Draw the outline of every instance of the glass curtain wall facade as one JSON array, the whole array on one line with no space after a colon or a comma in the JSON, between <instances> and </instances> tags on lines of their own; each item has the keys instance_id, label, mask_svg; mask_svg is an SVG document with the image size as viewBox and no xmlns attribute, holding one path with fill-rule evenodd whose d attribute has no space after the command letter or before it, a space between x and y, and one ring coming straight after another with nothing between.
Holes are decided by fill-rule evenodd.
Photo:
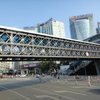
<instances>
[{"instance_id":1,"label":"glass curtain wall facade","mask_svg":"<svg viewBox=\"0 0 100 100\"><path fill-rule=\"evenodd\" d=\"M64 23L59 21L53 21L52 17L51 20L50 18L47 22L40 24L38 22L37 27L37 32L46 34L60 37L64 37L65 39L65 32Z\"/></svg>"},{"instance_id":2,"label":"glass curtain wall facade","mask_svg":"<svg viewBox=\"0 0 100 100\"><path fill-rule=\"evenodd\" d=\"M37 28L37 31L40 33L44 33L43 30L43 26L41 26Z\"/></svg>"},{"instance_id":3,"label":"glass curtain wall facade","mask_svg":"<svg viewBox=\"0 0 100 100\"><path fill-rule=\"evenodd\" d=\"M72 17L69 19L70 23L70 31L71 37L72 39L83 40L87 38L96 34L96 31L94 23L93 16L92 14L88 14L86 15L76 16Z\"/></svg>"},{"instance_id":4,"label":"glass curtain wall facade","mask_svg":"<svg viewBox=\"0 0 100 100\"><path fill-rule=\"evenodd\" d=\"M49 23L44 25L44 33L51 35L53 35L52 22Z\"/></svg>"}]
</instances>

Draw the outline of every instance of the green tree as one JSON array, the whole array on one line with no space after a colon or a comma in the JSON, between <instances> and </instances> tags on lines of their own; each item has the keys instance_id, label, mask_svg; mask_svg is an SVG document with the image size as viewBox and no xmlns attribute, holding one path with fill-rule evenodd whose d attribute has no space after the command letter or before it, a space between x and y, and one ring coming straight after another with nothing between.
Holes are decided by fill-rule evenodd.
<instances>
[{"instance_id":1,"label":"green tree","mask_svg":"<svg viewBox=\"0 0 100 100\"><path fill-rule=\"evenodd\" d=\"M39 67L42 71L43 72L48 71L50 66L51 66L55 63L52 61L42 61L39 66Z\"/></svg>"},{"instance_id":2,"label":"green tree","mask_svg":"<svg viewBox=\"0 0 100 100\"><path fill-rule=\"evenodd\" d=\"M42 61L39 66L39 67L42 71L44 73L45 72L49 72L47 71L51 68L56 70L57 72L57 69L60 69L60 66L63 65L68 65L69 63L69 61L60 61L59 65L58 63L57 65L55 61Z\"/></svg>"}]
</instances>

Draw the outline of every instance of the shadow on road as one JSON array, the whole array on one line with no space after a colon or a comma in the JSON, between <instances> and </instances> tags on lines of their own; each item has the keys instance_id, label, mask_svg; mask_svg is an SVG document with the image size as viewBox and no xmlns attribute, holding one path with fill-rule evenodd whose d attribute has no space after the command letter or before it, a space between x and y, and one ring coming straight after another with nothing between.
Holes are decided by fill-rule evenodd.
<instances>
[{"instance_id":1,"label":"shadow on road","mask_svg":"<svg viewBox=\"0 0 100 100\"><path fill-rule=\"evenodd\" d=\"M44 80L46 79L39 80L39 79L36 80L30 80L19 82L15 82L6 84L0 85L0 91L3 91L9 89L21 88L22 87L29 86L33 85L42 84L46 82L48 82ZM7 81L8 80L4 81L7 82ZM6 87L4 88L3 88L1 87ZM4 89L6 88L7 88L8 89ZM12 79L11 81L13 81ZM49 79L48 81L49 82Z\"/></svg>"},{"instance_id":2,"label":"shadow on road","mask_svg":"<svg viewBox=\"0 0 100 100\"><path fill-rule=\"evenodd\" d=\"M95 94L100 95L100 89L89 89L91 90L87 91Z\"/></svg>"}]
</instances>

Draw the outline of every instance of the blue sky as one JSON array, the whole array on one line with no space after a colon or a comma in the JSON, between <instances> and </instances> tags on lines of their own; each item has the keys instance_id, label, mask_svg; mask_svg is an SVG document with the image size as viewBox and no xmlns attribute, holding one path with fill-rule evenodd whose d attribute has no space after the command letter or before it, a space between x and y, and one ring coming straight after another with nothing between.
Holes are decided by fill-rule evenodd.
<instances>
[{"instance_id":1,"label":"blue sky","mask_svg":"<svg viewBox=\"0 0 100 100\"><path fill-rule=\"evenodd\" d=\"M64 22L65 26L65 30L66 38L70 38L69 20L69 17L75 16L79 15L88 14L92 13L94 17L95 27L97 27L97 22L100 21L100 0L0 0L0 25L5 26L11 27L15 27L21 29L23 29L23 27L30 26L36 26L38 22L39 23L42 23L48 21L52 16L53 20L57 20L63 22Z\"/></svg>"}]
</instances>

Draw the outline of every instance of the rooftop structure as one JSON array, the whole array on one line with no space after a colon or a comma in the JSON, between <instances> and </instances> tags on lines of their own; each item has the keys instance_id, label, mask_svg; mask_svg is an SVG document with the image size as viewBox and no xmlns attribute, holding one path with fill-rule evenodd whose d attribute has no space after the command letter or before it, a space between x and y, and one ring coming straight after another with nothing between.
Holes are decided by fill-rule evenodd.
<instances>
[{"instance_id":1,"label":"rooftop structure","mask_svg":"<svg viewBox=\"0 0 100 100\"><path fill-rule=\"evenodd\" d=\"M42 24L38 23L37 26L38 27L24 27L25 30L28 30L41 33L47 34L60 37L65 37L65 32L64 23L59 21L53 21L53 20L51 17L49 20L44 23L40 23Z\"/></svg>"}]
</instances>

